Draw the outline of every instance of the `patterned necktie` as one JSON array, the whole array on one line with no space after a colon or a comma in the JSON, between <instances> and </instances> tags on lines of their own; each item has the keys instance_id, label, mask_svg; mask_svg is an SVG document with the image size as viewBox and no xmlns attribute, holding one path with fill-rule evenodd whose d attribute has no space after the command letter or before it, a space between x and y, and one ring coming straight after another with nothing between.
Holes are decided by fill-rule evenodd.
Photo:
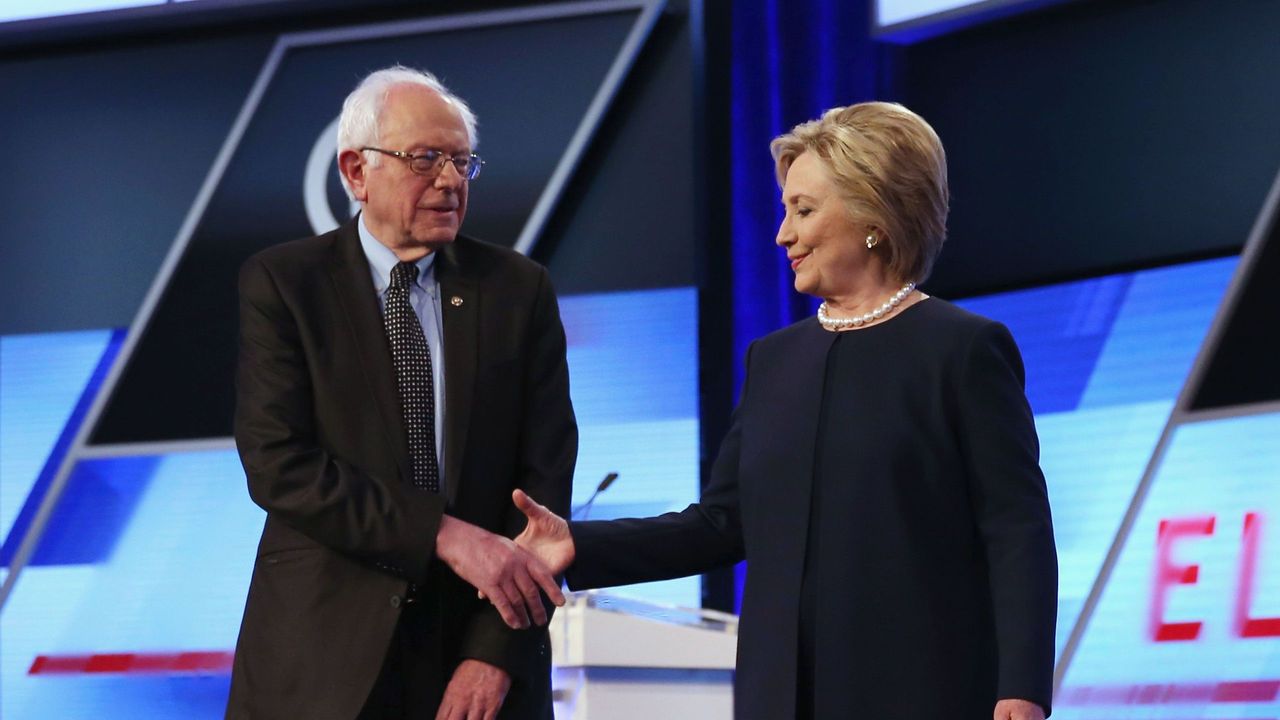
<instances>
[{"instance_id":1,"label":"patterned necktie","mask_svg":"<svg viewBox=\"0 0 1280 720\"><path fill-rule=\"evenodd\" d=\"M390 285L385 297L384 327L390 344L403 417L408 436L413 483L415 487L439 493L439 468L435 439L435 399L432 362L421 324L410 303L410 287L418 274L417 265L401 261L392 269Z\"/></svg>"}]
</instances>

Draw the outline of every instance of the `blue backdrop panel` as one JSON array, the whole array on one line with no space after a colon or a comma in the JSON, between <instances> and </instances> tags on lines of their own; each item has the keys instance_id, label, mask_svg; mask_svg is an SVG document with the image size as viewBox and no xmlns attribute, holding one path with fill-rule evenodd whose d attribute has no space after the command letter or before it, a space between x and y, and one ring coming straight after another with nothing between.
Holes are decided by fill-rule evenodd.
<instances>
[{"instance_id":1,"label":"blue backdrop panel","mask_svg":"<svg viewBox=\"0 0 1280 720\"><path fill-rule=\"evenodd\" d=\"M123 341L124 331L84 331L76 332L0 337L0 537L4 537L0 553L0 565L9 566L39 507ZM46 557L36 557L33 562L46 562Z\"/></svg>"}]
</instances>

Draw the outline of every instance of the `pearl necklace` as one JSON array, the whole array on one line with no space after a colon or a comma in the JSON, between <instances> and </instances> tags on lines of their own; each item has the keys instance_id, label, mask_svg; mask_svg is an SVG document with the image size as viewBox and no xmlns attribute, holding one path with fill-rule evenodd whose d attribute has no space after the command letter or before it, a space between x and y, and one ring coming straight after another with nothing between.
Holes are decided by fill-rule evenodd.
<instances>
[{"instance_id":1,"label":"pearl necklace","mask_svg":"<svg viewBox=\"0 0 1280 720\"><path fill-rule=\"evenodd\" d=\"M887 301L879 307L872 311L852 318L831 318L828 314L828 307L825 301L820 304L817 313L817 317L822 327L827 330L834 331L852 327L857 327L880 319L891 312L915 290L915 282L910 282L905 285Z\"/></svg>"}]
</instances>

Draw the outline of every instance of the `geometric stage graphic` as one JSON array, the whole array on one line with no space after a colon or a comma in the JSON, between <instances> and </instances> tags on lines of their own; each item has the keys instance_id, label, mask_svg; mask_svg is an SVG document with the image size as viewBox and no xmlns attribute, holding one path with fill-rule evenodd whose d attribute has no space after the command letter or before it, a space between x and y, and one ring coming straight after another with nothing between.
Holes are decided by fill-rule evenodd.
<instances>
[{"instance_id":1,"label":"geometric stage graphic","mask_svg":"<svg viewBox=\"0 0 1280 720\"><path fill-rule=\"evenodd\" d=\"M1057 667L1057 715L1066 718L1280 718L1280 376L1275 359L1280 315L1276 281L1280 276L1280 179L1279 175L1258 218L1212 323L1161 430L1101 566L1065 644Z\"/></svg>"}]
</instances>

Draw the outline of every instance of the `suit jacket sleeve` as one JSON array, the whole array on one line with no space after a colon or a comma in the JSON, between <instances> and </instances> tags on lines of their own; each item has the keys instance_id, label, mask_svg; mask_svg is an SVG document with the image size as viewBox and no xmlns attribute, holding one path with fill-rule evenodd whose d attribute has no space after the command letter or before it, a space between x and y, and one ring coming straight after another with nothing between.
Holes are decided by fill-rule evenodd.
<instances>
[{"instance_id":1,"label":"suit jacket sleeve","mask_svg":"<svg viewBox=\"0 0 1280 720\"><path fill-rule=\"evenodd\" d=\"M413 491L400 477L373 475L328 451L319 443L312 397L325 389L313 387L295 311L286 301L270 268L257 256L244 264L240 274L240 335L235 422L236 441L254 502L310 539L343 554L403 572L409 579L421 581L434 554L435 537L445 501L438 495Z\"/></svg>"},{"instance_id":2,"label":"suit jacket sleeve","mask_svg":"<svg viewBox=\"0 0 1280 720\"><path fill-rule=\"evenodd\" d=\"M570 397L565 335L555 295L547 272L542 268L526 342L528 353L523 369L524 400L521 409L521 431L517 485L531 497L561 516L567 516L570 509L573 472L578 448L578 432ZM521 674L519 670L547 650L540 642L545 633L541 629L515 630L508 627L490 604L485 604L471 616L463 640L461 656L484 661L505 669L518 681ZM506 536L513 537L524 529L526 518L507 496L504 529ZM549 617L554 607L544 599Z\"/></svg>"},{"instance_id":3,"label":"suit jacket sleeve","mask_svg":"<svg viewBox=\"0 0 1280 720\"><path fill-rule=\"evenodd\" d=\"M700 573L744 559L744 546L739 498L738 473L742 424L749 397L748 386L743 387L740 404L733 413L730 429L721 445L700 501L681 511L650 518L579 522L570 525L576 551L575 561L566 574L570 586L576 590L669 579ZM751 349L747 352L747 373L749 386Z\"/></svg>"},{"instance_id":4,"label":"suit jacket sleeve","mask_svg":"<svg viewBox=\"0 0 1280 720\"><path fill-rule=\"evenodd\" d=\"M1039 450L1033 417L1024 392L1024 372L1020 354L1008 330L999 323L987 323L974 335L965 359L959 385L960 440L972 485L970 494L977 525L986 548L998 654L998 697L1032 700L1050 712L1054 652L1057 586L1057 561L1045 481L1039 466Z\"/></svg>"}]
</instances>

